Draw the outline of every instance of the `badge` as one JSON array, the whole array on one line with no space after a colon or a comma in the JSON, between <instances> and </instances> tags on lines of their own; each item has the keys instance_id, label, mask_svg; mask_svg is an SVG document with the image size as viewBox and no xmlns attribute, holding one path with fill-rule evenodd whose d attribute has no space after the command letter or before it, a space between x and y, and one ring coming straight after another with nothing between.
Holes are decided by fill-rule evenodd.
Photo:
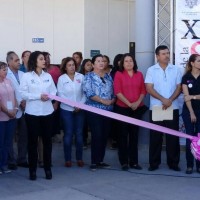
<instances>
[{"instance_id":1,"label":"badge","mask_svg":"<svg viewBox=\"0 0 200 200\"><path fill-rule=\"evenodd\" d=\"M7 108L8 110L12 110L13 108L12 101L7 101Z\"/></svg>"},{"instance_id":2,"label":"badge","mask_svg":"<svg viewBox=\"0 0 200 200\"><path fill-rule=\"evenodd\" d=\"M188 83L188 87L191 88L194 86L190 83L189 85Z\"/></svg>"}]
</instances>

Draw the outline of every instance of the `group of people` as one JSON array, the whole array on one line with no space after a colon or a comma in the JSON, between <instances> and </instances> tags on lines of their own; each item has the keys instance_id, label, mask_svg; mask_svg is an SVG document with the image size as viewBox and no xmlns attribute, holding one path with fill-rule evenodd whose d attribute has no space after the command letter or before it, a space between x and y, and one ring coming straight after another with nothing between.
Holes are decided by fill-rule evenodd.
<instances>
[{"instance_id":1,"label":"group of people","mask_svg":"<svg viewBox=\"0 0 200 200\"><path fill-rule=\"evenodd\" d=\"M91 163L90 168L93 172L98 169L111 167L104 160L109 135L118 149L118 157L121 165L121 169L126 171L130 168L141 170L138 157L138 126L114 120L98 114L82 110L77 107L73 107L64 103L60 103L49 98L49 94L58 96L69 100L141 120L148 107L142 102L147 92L150 96L150 122L179 131L179 107L177 98L182 91L185 99L182 115L187 134L196 135L200 130L200 81L200 55L194 54L190 56L185 73L183 77L179 68L169 63L170 52L167 46L162 45L157 47L155 51L158 63L148 68L145 79L138 68L135 58L130 53L118 54L114 60L114 65L111 69L109 57L105 55L96 55L91 59L83 59L81 52L76 52L70 57L63 58L60 67L50 64L50 53L37 51L33 52L27 51L23 52L21 66L19 56L13 51L7 53L7 63L0 62L0 174L10 172L16 165L29 168L29 180L37 180L37 173L38 157L42 157L44 172L47 179L52 179L52 173L51 169L52 135L59 133L61 120L64 134L63 139L65 166L72 167L72 151L73 135L75 135L76 156L77 166L84 167L83 154L83 147L87 142L88 126L91 133ZM149 147L149 171L157 170L161 162L161 155L163 134L151 129ZM171 170L180 171L179 165L180 153L179 137L166 135L166 142L167 164ZM155 106L160 106L162 111L172 109L172 119L153 120ZM186 148L187 174L192 174L194 166L194 159L190 151L190 140L186 140ZM14 158L13 140L16 130L18 135L18 159ZM200 162L196 160L196 169L200 174ZM39 149L40 144L43 150Z\"/></svg>"}]
</instances>

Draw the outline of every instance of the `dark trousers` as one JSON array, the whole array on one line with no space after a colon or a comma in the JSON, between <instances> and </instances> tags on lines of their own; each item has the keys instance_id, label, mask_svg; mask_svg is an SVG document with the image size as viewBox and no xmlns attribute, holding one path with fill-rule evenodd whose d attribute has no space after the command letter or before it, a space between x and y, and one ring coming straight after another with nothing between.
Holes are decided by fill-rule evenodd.
<instances>
[{"instance_id":1,"label":"dark trousers","mask_svg":"<svg viewBox=\"0 0 200 200\"><path fill-rule=\"evenodd\" d=\"M159 165L161 162L161 154L162 148L163 134L160 132L156 132L158 131L151 130L150 132L150 136L149 155L149 160L150 166L155 167L159 166ZM166 145L167 163L169 167L171 167L178 166L180 158L180 150L179 137L174 136L167 134L166 135ZM178 109L173 111L173 120L156 121L152 121L152 111L150 111L150 119L151 123L159 125L165 127L175 130L179 131L179 111Z\"/></svg>"},{"instance_id":2,"label":"dark trousers","mask_svg":"<svg viewBox=\"0 0 200 200\"><path fill-rule=\"evenodd\" d=\"M188 110L184 109L182 113L182 117L185 125L186 133L192 136L197 136L197 135L200 131L200 110L194 110L197 119L196 123L192 123L191 120L190 114ZM186 139L186 155L187 167L189 167L193 168L194 166L194 158L191 152L191 147L190 149L191 141L190 139ZM196 160L196 167L197 169L200 168L200 161Z\"/></svg>"},{"instance_id":3,"label":"dark trousers","mask_svg":"<svg viewBox=\"0 0 200 200\"><path fill-rule=\"evenodd\" d=\"M28 135L28 154L29 168L30 172L32 171L36 171L37 167L38 155L37 147L38 141L38 137L41 136L43 144L43 149L44 169L46 170L50 170L51 166L51 162L52 144L51 140L52 132L52 124L53 116L52 114L45 116L35 116L27 114L25 114L26 121L27 125Z\"/></svg>"},{"instance_id":4,"label":"dark trousers","mask_svg":"<svg viewBox=\"0 0 200 200\"><path fill-rule=\"evenodd\" d=\"M106 146L109 132L110 132L110 118L105 117L94 113L88 112L87 113L87 120L89 124L91 131L91 163L93 164L97 164L101 162L103 162L104 159Z\"/></svg>"},{"instance_id":5,"label":"dark trousers","mask_svg":"<svg viewBox=\"0 0 200 200\"><path fill-rule=\"evenodd\" d=\"M138 133L139 127L136 125L134 125L122 122L118 122L119 132L118 148L118 152L119 160L121 165L126 164L138 164ZM140 112L140 108L134 111L130 108L126 108L118 106L116 106L116 109L117 113L130 117L138 119L141 119L143 114L143 113Z\"/></svg>"}]
</instances>

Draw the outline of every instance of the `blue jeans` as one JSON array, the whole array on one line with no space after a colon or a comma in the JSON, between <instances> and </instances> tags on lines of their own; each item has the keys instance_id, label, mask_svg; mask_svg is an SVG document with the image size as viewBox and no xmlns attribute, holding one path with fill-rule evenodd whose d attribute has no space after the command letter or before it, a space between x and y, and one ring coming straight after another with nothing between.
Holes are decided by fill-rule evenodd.
<instances>
[{"instance_id":1,"label":"blue jeans","mask_svg":"<svg viewBox=\"0 0 200 200\"><path fill-rule=\"evenodd\" d=\"M197 120L196 123L192 123L191 121L190 114L188 110L184 109L182 113L182 115L183 121L185 125L186 133L192 136L197 136L197 132L198 134L200 131L200 110L194 110L194 112L196 116ZM186 155L187 167L189 167L193 168L194 166L194 158L191 152L190 145L191 145L191 141L190 139L186 139ZM199 168L200 168L200 161L196 160L196 167Z\"/></svg>"},{"instance_id":2,"label":"blue jeans","mask_svg":"<svg viewBox=\"0 0 200 200\"><path fill-rule=\"evenodd\" d=\"M16 119L11 119L8 121L0 121L0 169L6 166L7 164L8 154L11 149L12 149L13 141L13 136L15 132L16 124Z\"/></svg>"},{"instance_id":3,"label":"blue jeans","mask_svg":"<svg viewBox=\"0 0 200 200\"><path fill-rule=\"evenodd\" d=\"M75 133L76 139L76 160L82 160L83 144L83 134L84 116L84 111L74 112L61 109L60 111L62 122L63 120L64 138L64 151L65 161L71 161L72 143L73 134Z\"/></svg>"}]
</instances>

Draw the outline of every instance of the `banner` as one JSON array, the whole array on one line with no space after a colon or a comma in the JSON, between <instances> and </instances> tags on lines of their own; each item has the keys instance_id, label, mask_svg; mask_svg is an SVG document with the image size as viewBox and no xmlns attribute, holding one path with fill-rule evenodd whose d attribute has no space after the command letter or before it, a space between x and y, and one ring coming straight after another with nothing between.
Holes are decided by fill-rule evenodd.
<instances>
[{"instance_id":1,"label":"banner","mask_svg":"<svg viewBox=\"0 0 200 200\"><path fill-rule=\"evenodd\" d=\"M177 66L185 68L190 55L195 53L200 54L200 0L176 0L176 10L175 31L175 63Z\"/></svg>"}]
</instances>

